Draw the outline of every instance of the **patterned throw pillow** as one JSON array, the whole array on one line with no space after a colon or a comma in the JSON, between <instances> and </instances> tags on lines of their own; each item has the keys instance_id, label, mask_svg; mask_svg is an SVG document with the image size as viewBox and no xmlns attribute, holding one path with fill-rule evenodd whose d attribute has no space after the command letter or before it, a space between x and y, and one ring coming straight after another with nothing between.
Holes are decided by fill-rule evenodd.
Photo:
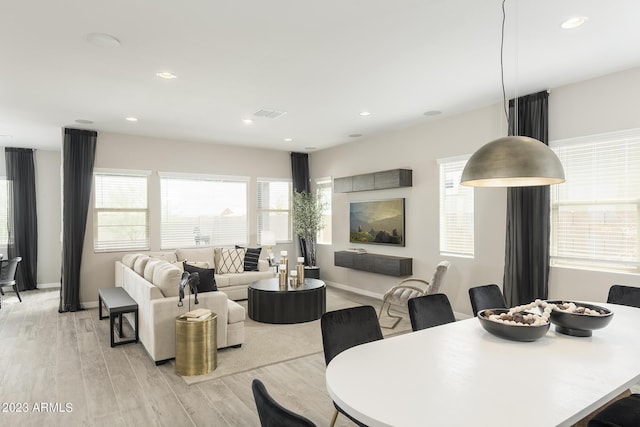
<instances>
[{"instance_id":1,"label":"patterned throw pillow","mask_svg":"<svg viewBox=\"0 0 640 427\"><path fill-rule=\"evenodd\" d=\"M221 262L218 271L220 274L233 273L244 273L244 265L245 249L229 249L223 248L221 251Z\"/></svg>"},{"instance_id":2,"label":"patterned throw pillow","mask_svg":"<svg viewBox=\"0 0 640 427\"><path fill-rule=\"evenodd\" d=\"M260 256L262 248L245 248L236 245L236 249L245 249L244 266L244 271L258 271L258 263Z\"/></svg>"}]
</instances>

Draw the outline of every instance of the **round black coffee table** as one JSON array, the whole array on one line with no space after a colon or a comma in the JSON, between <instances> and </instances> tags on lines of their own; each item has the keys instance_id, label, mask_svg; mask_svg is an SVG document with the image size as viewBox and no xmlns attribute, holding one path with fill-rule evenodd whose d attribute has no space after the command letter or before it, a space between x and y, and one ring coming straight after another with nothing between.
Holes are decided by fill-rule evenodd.
<instances>
[{"instance_id":1,"label":"round black coffee table","mask_svg":"<svg viewBox=\"0 0 640 427\"><path fill-rule=\"evenodd\" d=\"M248 314L251 319L262 323L285 324L301 323L319 319L326 310L326 286L324 282L317 279L305 278L304 284L297 287L292 287L288 285L286 290L280 290L278 278L259 280L248 285Z\"/></svg>"}]
</instances>

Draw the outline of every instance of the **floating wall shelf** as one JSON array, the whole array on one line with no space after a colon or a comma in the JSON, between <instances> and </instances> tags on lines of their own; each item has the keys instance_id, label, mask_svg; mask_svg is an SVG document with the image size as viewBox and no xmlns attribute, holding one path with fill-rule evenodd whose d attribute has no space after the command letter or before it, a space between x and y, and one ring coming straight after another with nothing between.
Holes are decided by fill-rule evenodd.
<instances>
[{"instance_id":1,"label":"floating wall shelf","mask_svg":"<svg viewBox=\"0 0 640 427\"><path fill-rule=\"evenodd\" d=\"M377 190L406 187L412 187L412 170L408 169L396 169L366 174L337 178L334 179L334 192L340 192L345 193L349 192Z\"/></svg>"},{"instance_id":2,"label":"floating wall shelf","mask_svg":"<svg viewBox=\"0 0 640 427\"><path fill-rule=\"evenodd\" d=\"M412 258L399 257L375 254L367 253L360 253L349 251L338 251L334 253L334 262L335 266L343 267L375 273L399 277L412 275Z\"/></svg>"}]
</instances>

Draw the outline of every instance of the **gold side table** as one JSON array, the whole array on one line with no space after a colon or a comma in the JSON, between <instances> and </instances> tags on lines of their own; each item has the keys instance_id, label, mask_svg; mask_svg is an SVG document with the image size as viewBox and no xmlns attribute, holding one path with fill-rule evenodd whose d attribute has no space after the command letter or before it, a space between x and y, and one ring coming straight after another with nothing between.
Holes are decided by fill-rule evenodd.
<instances>
[{"instance_id":1,"label":"gold side table","mask_svg":"<svg viewBox=\"0 0 640 427\"><path fill-rule=\"evenodd\" d=\"M214 312L209 317L204 320L194 321L187 320L186 316L182 315L176 317L176 344L175 371L177 375L185 376L202 375L210 372L216 369L217 363L217 316Z\"/></svg>"}]
</instances>

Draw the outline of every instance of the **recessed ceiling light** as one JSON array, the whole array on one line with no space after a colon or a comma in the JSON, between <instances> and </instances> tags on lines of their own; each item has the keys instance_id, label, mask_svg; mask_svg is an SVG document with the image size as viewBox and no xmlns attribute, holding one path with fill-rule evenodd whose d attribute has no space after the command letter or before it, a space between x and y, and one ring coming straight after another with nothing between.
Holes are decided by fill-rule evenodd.
<instances>
[{"instance_id":1,"label":"recessed ceiling light","mask_svg":"<svg viewBox=\"0 0 640 427\"><path fill-rule=\"evenodd\" d=\"M253 124L253 120L247 118L242 120L244 124L249 125Z\"/></svg>"},{"instance_id":2,"label":"recessed ceiling light","mask_svg":"<svg viewBox=\"0 0 640 427\"><path fill-rule=\"evenodd\" d=\"M356 133L352 134L347 135L351 138L357 138L362 136L362 134Z\"/></svg>"},{"instance_id":3,"label":"recessed ceiling light","mask_svg":"<svg viewBox=\"0 0 640 427\"><path fill-rule=\"evenodd\" d=\"M317 147L313 146L308 146L310 147L305 147L304 146L305 150L312 151L317 149Z\"/></svg>"},{"instance_id":4,"label":"recessed ceiling light","mask_svg":"<svg viewBox=\"0 0 640 427\"><path fill-rule=\"evenodd\" d=\"M93 124L94 122L92 120L82 119L76 119L75 122L81 124Z\"/></svg>"},{"instance_id":5,"label":"recessed ceiling light","mask_svg":"<svg viewBox=\"0 0 640 427\"><path fill-rule=\"evenodd\" d=\"M13 138L12 137L12 135L6 134L0 134L0 138L7 139Z\"/></svg>"},{"instance_id":6,"label":"recessed ceiling light","mask_svg":"<svg viewBox=\"0 0 640 427\"><path fill-rule=\"evenodd\" d=\"M130 122L137 122L138 120L138 118L134 117L127 117L124 119Z\"/></svg>"},{"instance_id":7,"label":"recessed ceiling light","mask_svg":"<svg viewBox=\"0 0 640 427\"><path fill-rule=\"evenodd\" d=\"M561 27L563 29L573 29L579 27L584 24L587 20L589 18L582 16L578 16L576 17L572 17L562 22Z\"/></svg>"},{"instance_id":8,"label":"recessed ceiling light","mask_svg":"<svg viewBox=\"0 0 640 427\"><path fill-rule=\"evenodd\" d=\"M113 36L108 34L100 33L90 33L85 36L85 40L91 44L96 46L103 47L115 48L120 46L121 44L119 40Z\"/></svg>"},{"instance_id":9,"label":"recessed ceiling light","mask_svg":"<svg viewBox=\"0 0 640 427\"><path fill-rule=\"evenodd\" d=\"M291 138L285 138L284 141L287 142L291 142L294 140Z\"/></svg>"},{"instance_id":10,"label":"recessed ceiling light","mask_svg":"<svg viewBox=\"0 0 640 427\"><path fill-rule=\"evenodd\" d=\"M166 72L158 72L157 71L156 76L164 79L174 79L178 77L173 73L165 71Z\"/></svg>"},{"instance_id":11,"label":"recessed ceiling light","mask_svg":"<svg viewBox=\"0 0 640 427\"><path fill-rule=\"evenodd\" d=\"M358 114L361 116L367 116L371 115L371 112L367 111L363 111Z\"/></svg>"},{"instance_id":12,"label":"recessed ceiling light","mask_svg":"<svg viewBox=\"0 0 640 427\"><path fill-rule=\"evenodd\" d=\"M442 112L438 110L432 110L422 113L426 116L435 116L441 114Z\"/></svg>"}]
</instances>

